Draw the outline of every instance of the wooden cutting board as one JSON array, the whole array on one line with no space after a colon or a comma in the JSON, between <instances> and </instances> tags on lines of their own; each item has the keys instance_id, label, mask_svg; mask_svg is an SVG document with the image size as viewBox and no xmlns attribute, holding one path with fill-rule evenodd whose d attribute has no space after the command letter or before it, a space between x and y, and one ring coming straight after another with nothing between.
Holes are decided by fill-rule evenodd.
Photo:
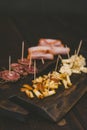
<instances>
[{"instance_id":1,"label":"wooden cutting board","mask_svg":"<svg viewBox=\"0 0 87 130\"><path fill-rule=\"evenodd\" d=\"M4 114L9 112L10 113L10 111L12 115L16 115L12 117L18 117L19 113L21 113L21 115L19 119L21 120L21 119L26 116L24 115L29 116L29 111L34 113L34 112L39 114L55 122L59 121L62 117L63 118L71 109L79 100L84 94L87 90L87 75L85 74L82 74L78 75L72 75L72 83L73 85L67 90L66 90L62 87L59 89L57 91L55 95L48 97L44 99L37 99L39 98L30 99L23 93L20 92L20 88L22 87L22 84L29 83L27 84L31 84L32 78L33 80L33 75L30 75L25 78L20 79L18 82L12 83L5 83L0 85L0 111ZM37 76L41 75L46 74L50 71L54 70L55 64L56 64L55 60L51 62L45 62L45 64L44 65L37 63L37 67L40 68L39 72ZM14 105L15 111L13 108ZM11 115L10 114L6 114L9 115ZM23 108L24 110L21 109ZM3 102L4 100L4 104Z\"/></svg>"}]
</instances>

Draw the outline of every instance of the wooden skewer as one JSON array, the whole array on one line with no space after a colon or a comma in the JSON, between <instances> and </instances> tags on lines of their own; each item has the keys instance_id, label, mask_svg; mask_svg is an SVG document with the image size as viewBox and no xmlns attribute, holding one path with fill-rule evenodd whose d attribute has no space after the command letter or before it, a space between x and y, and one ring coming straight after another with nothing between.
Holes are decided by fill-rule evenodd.
<instances>
[{"instance_id":1,"label":"wooden skewer","mask_svg":"<svg viewBox=\"0 0 87 130\"><path fill-rule=\"evenodd\" d=\"M34 60L34 81L36 78L36 60Z\"/></svg>"},{"instance_id":2,"label":"wooden skewer","mask_svg":"<svg viewBox=\"0 0 87 130\"><path fill-rule=\"evenodd\" d=\"M62 58L61 55L59 55L59 58L62 62Z\"/></svg>"},{"instance_id":3,"label":"wooden skewer","mask_svg":"<svg viewBox=\"0 0 87 130\"><path fill-rule=\"evenodd\" d=\"M11 71L11 56L9 56L9 75Z\"/></svg>"},{"instance_id":4,"label":"wooden skewer","mask_svg":"<svg viewBox=\"0 0 87 130\"><path fill-rule=\"evenodd\" d=\"M29 64L29 69L31 67L32 59L32 55L30 53Z\"/></svg>"},{"instance_id":5,"label":"wooden skewer","mask_svg":"<svg viewBox=\"0 0 87 130\"><path fill-rule=\"evenodd\" d=\"M55 71L57 71L58 64L59 60L59 55L58 55L55 68Z\"/></svg>"},{"instance_id":6,"label":"wooden skewer","mask_svg":"<svg viewBox=\"0 0 87 130\"><path fill-rule=\"evenodd\" d=\"M68 60L70 57L70 56L69 52L67 52ZM66 47L67 49L67 44Z\"/></svg>"},{"instance_id":7,"label":"wooden skewer","mask_svg":"<svg viewBox=\"0 0 87 130\"><path fill-rule=\"evenodd\" d=\"M22 55L21 59L23 62L24 54L24 41L22 41Z\"/></svg>"},{"instance_id":8,"label":"wooden skewer","mask_svg":"<svg viewBox=\"0 0 87 130\"><path fill-rule=\"evenodd\" d=\"M76 51L75 49L74 55L76 55Z\"/></svg>"},{"instance_id":9,"label":"wooden skewer","mask_svg":"<svg viewBox=\"0 0 87 130\"><path fill-rule=\"evenodd\" d=\"M79 46L77 50L77 56L79 54L82 44L82 39L79 44Z\"/></svg>"},{"instance_id":10,"label":"wooden skewer","mask_svg":"<svg viewBox=\"0 0 87 130\"><path fill-rule=\"evenodd\" d=\"M41 58L42 64L44 64L45 63L43 58Z\"/></svg>"},{"instance_id":11,"label":"wooden skewer","mask_svg":"<svg viewBox=\"0 0 87 130\"><path fill-rule=\"evenodd\" d=\"M50 88L50 82L51 74L50 71L48 77L49 75L49 82L48 91Z\"/></svg>"}]
</instances>

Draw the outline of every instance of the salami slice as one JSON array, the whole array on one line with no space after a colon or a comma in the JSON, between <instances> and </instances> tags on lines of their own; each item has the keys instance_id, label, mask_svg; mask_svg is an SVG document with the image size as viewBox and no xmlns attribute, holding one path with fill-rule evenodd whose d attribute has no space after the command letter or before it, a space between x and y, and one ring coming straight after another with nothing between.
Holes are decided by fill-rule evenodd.
<instances>
[{"instance_id":1,"label":"salami slice","mask_svg":"<svg viewBox=\"0 0 87 130\"><path fill-rule=\"evenodd\" d=\"M29 66L25 66L25 71L29 74L34 74L34 72L35 70L35 73L39 73L38 72L37 68L34 70L34 66L30 66L29 68Z\"/></svg>"},{"instance_id":2,"label":"salami slice","mask_svg":"<svg viewBox=\"0 0 87 130\"><path fill-rule=\"evenodd\" d=\"M6 81L13 81L11 82L16 81L19 79L20 79L20 74L17 73L13 71L8 72L10 71L9 70L5 70L1 72L1 78Z\"/></svg>"},{"instance_id":3,"label":"salami slice","mask_svg":"<svg viewBox=\"0 0 87 130\"><path fill-rule=\"evenodd\" d=\"M11 69L16 72L19 73L19 74L24 76L28 74L25 70L23 65L22 65L18 63L12 63L11 65Z\"/></svg>"},{"instance_id":4,"label":"salami slice","mask_svg":"<svg viewBox=\"0 0 87 130\"><path fill-rule=\"evenodd\" d=\"M24 65L29 65L30 61L29 59L25 58L24 57L22 61L22 59L18 59L18 63Z\"/></svg>"}]
</instances>

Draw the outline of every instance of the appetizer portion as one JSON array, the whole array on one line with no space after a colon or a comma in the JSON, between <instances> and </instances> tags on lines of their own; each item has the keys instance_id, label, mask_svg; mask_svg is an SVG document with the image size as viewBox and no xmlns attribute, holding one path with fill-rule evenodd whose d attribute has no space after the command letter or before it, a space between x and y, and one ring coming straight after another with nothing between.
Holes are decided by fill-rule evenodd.
<instances>
[{"instance_id":1,"label":"appetizer portion","mask_svg":"<svg viewBox=\"0 0 87 130\"><path fill-rule=\"evenodd\" d=\"M21 89L21 91L26 93L27 96L31 98L31 96L29 96L28 92L28 90L30 94L30 91L31 91L33 95L32 97L34 97L36 95L37 98L42 99L48 96L50 96L56 93L56 91L60 86L64 86L65 89L67 89L71 87L72 85L72 81L71 83L70 76L73 74L71 73L81 74L83 71L83 73L87 73L86 60L81 54L79 56L79 52L82 44L82 39L80 42L77 52L75 50L75 54L70 57L69 53L70 49L66 47L65 49L63 46L59 47L61 46L56 47L55 45L53 46L50 45L51 44L55 44L53 39L51 42L54 42L53 43L47 43L50 42L50 38L46 41L45 42L46 38L45 40L41 39L42 40L41 42L42 47L44 47L44 45L49 44L47 47L50 47L51 50L47 52L54 54L52 55L58 55L57 62L56 61L55 71L51 72L50 72L46 75L40 76L36 78L36 76L32 82L32 86L31 88L33 89L29 90L29 89L23 86ZM68 55L68 59L61 59L63 58L59 55L58 54L66 54ZM61 63L62 63L60 68L57 72L58 63L60 57L61 61ZM39 49L39 46L38 47ZM22 91L23 90L25 91Z\"/></svg>"},{"instance_id":2,"label":"appetizer portion","mask_svg":"<svg viewBox=\"0 0 87 130\"><path fill-rule=\"evenodd\" d=\"M63 45L61 40L51 39L41 38L39 41L38 45L41 46L58 46L56 47L60 46L64 46Z\"/></svg>"},{"instance_id":3,"label":"appetizer portion","mask_svg":"<svg viewBox=\"0 0 87 130\"><path fill-rule=\"evenodd\" d=\"M1 78L6 81L10 81L11 82L16 81L20 79L20 74L17 73L13 71L8 72L10 71L8 70L3 70L5 71L1 71Z\"/></svg>"},{"instance_id":4,"label":"appetizer portion","mask_svg":"<svg viewBox=\"0 0 87 130\"><path fill-rule=\"evenodd\" d=\"M63 55L64 54L68 54L70 50L71 49L67 47L63 47L65 46L63 45L61 40L51 39L47 39L43 38L39 40L39 44L37 45L45 47L43 46L49 46L50 47L52 52L50 52L54 55L58 55L59 54Z\"/></svg>"},{"instance_id":5,"label":"appetizer portion","mask_svg":"<svg viewBox=\"0 0 87 130\"><path fill-rule=\"evenodd\" d=\"M25 70L25 69L24 65L17 63L12 63L11 65L11 69L16 72L23 76L27 75L28 74Z\"/></svg>"},{"instance_id":6,"label":"appetizer portion","mask_svg":"<svg viewBox=\"0 0 87 130\"><path fill-rule=\"evenodd\" d=\"M26 73L31 74L38 73L38 69L36 67L32 66L25 66L24 69Z\"/></svg>"},{"instance_id":7,"label":"appetizer portion","mask_svg":"<svg viewBox=\"0 0 87 130\"><path fill-rule=\"evenodd\" d=\"M32 83L32 87L26 87L24 84L23 87L22 86L21 91L26 93L27 96L31 98L32 97L28 95L30 94L27 95L26 91L32 92L34 98L35 94L36 96L36 97L40 99L44 98L48 96L50 96L56 93L56 90L62 85L64 85L65 89L68 89L72 84L70 80L69 74L68 76L66 73L62 74L55 71L51 72L53 73L49 73L46 75L40 76L32 81L33 85Z\"/></svg>"},{"instance_id":8,"label":"appetizer portion","mask_svg":"<svg viewBox=\"0 0 87 130\"><path fill-rule=\"evenodd\" d=\"M28 48L28 54L27 59L43 59L41 58L46 59L53 60L54 58L53 54L52 53L52 49L50 47L46 46L34 46L36 47L32 47Z\"/></svg>"},{"instance_id":9,"label":"appetizer portion","mask_svg":"<svg viewBox=\"0 0 87 130\"><path fill-rule=\"evenodd\" d=\"M26 58L22 58L24 59L18 59L18 63L22 65L28 65L33 63L29 62L31 61Z\"/></svg>"},{"instance_id":10,"label":"appetizer portion","mask_svg":"<svg viewBox=\"0 0 87 130\"><path fill-rule=\"evenodd\" d=\"M61 73L67 73L68 75L72 75L72 73L76 73L80 74L82 72L87 73L87 67L85 67L86 65L86 59L81 55L80 55L74 54L76 55L72 55L70 58L66 59L62 59L62 65L59 71Z\"/></svg>"},{"instance_id":11,"label":"appetizer portion","mask_svg":"<svg viewBox=\"0 0 87 130\"><path fill-rule=\"evenodd\" d=\"M27 59L42 59L43 58L44 59L53 60L55 55L59 55L57 54L63 55L68 54L70 52L70 48L66 47L64 47L60 40L48 39L40 39L39 42L38 46L36 46L28 48L28 54Z\"/></svg>"},{"instance_id":12,"label":"appetizer portion","mask_svg":"<svg viewBox=\"0 0 87 130\"><path fill-rule=\"evenodd\" d=\"M57 54L64 55L65 55L69 53L70 51L71 50L67 47L65 47L61 46L63 47L58 47L52 46L51 48L53 56L54 55L59 55Z\"/></svg>"}]
</instances>

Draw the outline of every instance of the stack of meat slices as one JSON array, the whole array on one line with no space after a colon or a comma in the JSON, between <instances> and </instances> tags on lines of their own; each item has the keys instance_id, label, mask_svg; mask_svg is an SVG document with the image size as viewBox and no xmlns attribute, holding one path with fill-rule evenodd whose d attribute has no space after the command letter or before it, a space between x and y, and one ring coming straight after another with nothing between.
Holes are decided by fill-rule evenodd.
<instances>
[{"instance_id":1,"label":"stack of meat slices","mask_svg":"<svg viewBox=\"0 0 87 130\"><path fill-rule=\"evenodd\" d=\"M16 72L20 74L21 75L26 76L27 74L27 73L24 68L24 66L18 63L12 63L11 65L11 69Z\"/></svg>"},{"instance_id":2,"label":"stack of meat slices","mask_svg":"<svg viewBox=\"0 0 87 130\"><path fill-rule=\"evenodd\" d=\"M35 72L36 74L38 72L36 67L35 70L33 64L34 63L32 63L27 59L24 58L23 60L19 59L18 58L18 63L12 63L11 66L12 70L18 73L23 76L25 76L29 74L34 74L34 70Z\"/></svg>"},{"instance_id":3,"label":"stack of meat slices","mask_svg":"<svg viewBox=\"0 0 87 130\"><path fill-rule=\"evenodd\" d=\"M25 58L24 57L22 61L22 59L18 59L18 62L22 68L23 73L22 74L22 75L33 74L34 74L34 70L36 74L38 71L36 67L35 70L33 64L32 60Z\"/></svg>"},{"instance_id":4,"label":"stack of meat slices","mask_svg":"<svg viewBox=\"0 0 87 130\"><path fill-rule=\"evenodd\" d=\"M30 64L28 59L24 58L23 60L19 59L18 58L18 63L13 63L10 65L11 69L10 71L8 70L6 70L0 71L0 78L5 81L13 82L18 80L22 77L20 76L27 76L29 74L34 74L34 72L37 73L38 72L36 67L34 70L33 63Z\"/></svg>"},{"instance_id":5,"label":"stack of meat slices","mask_svg":"<svg viewBox=\"0 0 87 130\"><path fill-rule=\"evenodd\" d=\"M29 62L31 61L26 58L21 59L23 58L19 59L18 58L18 63L22 65L26 65L33 64Z\"/></svg>"},{"instance_id":6,"label":"stack of meat slices","mask_svg":"<svg viewBox=\"0 0 87 130\"><path fill-rule=\"evenodd\" d=\"M31 59L29 58L34 59L42 59L43 58L44 59L53 60L54 56L53 56L51 48L47 46L34 46L36 47L32 47L28 48L28 57L26 58Z\"/></svg>"},{"instance_id":7,"label":"stack of meat slices","mask_svg":"<svg viewBox=\"0 0 87 130\"><path fill-rule=\"evenodd\" d=\"M31 59L29 58L36 59L44 59L53 60L55 55L59 55L57 54L63 55L68 54L70 50L68 47L64 47L64 46L60 40L50 39L40 39L38 45L39 46L36 46L28 48L28 57L26 58Z\"/></svg>"}]
</instances>

